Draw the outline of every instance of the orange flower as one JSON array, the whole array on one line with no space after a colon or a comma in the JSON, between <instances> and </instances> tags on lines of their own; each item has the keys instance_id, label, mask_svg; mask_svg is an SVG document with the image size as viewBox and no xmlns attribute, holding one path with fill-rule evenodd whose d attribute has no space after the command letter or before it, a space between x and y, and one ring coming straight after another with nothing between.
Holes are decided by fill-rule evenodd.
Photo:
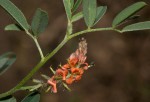
<instances>
[{"instance_id":1,"label":"orange flower","mask_svg":"<svg viewBox=\"0 0 150 102\"><path fill-rule=\"evenodd\" d=\"M71 72L76 75L82 75L84 72L84 70L80 68L71 68Z\"/></svg>"},{"instance_id":2,"label":"orange flower","mask_svg":"<svg viewBox=\"0 0 150 102\"><path fill-rule=\"evenodd\" d=\"M84 70L80 68L73 68L72 67L71 72L74 76L74 79L77 81L81 79L82 75L84 72Z\"/></svg>"},{"instance_id":3,"label":"orange flower","mask_svg":"<svg viewBox=\"0 0 150 102\"><path fill-rule=\"evenodd\" d=\"M71 84L76 80L72 77L74 76L70 76L70 77L66 79L66 83L70 85Z\"/></svg>"},{"instance_id":4,"label":"orange flower","mask_svg":"<svg viewBox=\"0 0 150 102\"><path fill-rule=\"evenodd\" d=\"M52 86L52 89L51 89L53 93L57 93L57 89L56 82L54 79L54 77L51 78L46 82Z\"/></svg>"},{"instance_id":5,"label":"orange flower","mask_svg":"<svg viewBox=\"0 0 150 102\"><path fill-rule=\"evenodd\" d=\"M66 64L61 67L61 68L65 70L65 69L69 69L70 67L70 65L68 64Z\"/></svg>"},{"instance_id":6,"label":"orange flower","mask_svg":"<svg viewBox=\"0 0 150 102\"><path fill-rule=\"evenodd\" d=\"M77 81L81 80L82 75L76 75L75 78L76 82Z\"/></svg>"},{"instance_id":7,"label":"orange flower","mask_svg":"<svg viewBox=\"0 0 150 102\"><path fill-rule=\"evenodd\" d=\"M78 59L76 55L75 54L74 52L72 55L71 53L71 57L70 55L68 62L71 66L71 67L76 65L78 61Z\"/></svg>"},{"instance_id":8,"label":"orange flower","mask_svg":"<svg viewBox=\"0 0 150 102\"><path fill-rule=\"evenodd\" d=\"M62 76L62 79L65 80L66 80L66 77L68 73L68 70L57 69L56 72L56 77L58 75Z\"/></svg>"}]
</instances>

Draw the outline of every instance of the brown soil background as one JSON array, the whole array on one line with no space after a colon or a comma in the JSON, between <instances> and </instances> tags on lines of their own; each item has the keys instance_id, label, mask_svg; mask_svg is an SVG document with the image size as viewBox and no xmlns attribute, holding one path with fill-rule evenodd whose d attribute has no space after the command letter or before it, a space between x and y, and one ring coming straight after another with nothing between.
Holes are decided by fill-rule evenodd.
<instances>
[{"instance_id":1,"label":"brown soil background","mask_svg":"<svg viewBox=\"0 0 150 102\"><path fill-rule=\"evenodd\" d=\"M145 31L129 32L128 33L120 34L112 31L108 31L92 33L87 34L82 36L86 38L88 43L88 62L95 61L95 66L88 70L84 75L81 81L76 83L71 86L72 92L68 92L61 87L59 87L59 92L56 94L46 93L48 94L42 93L42 97L41 102L150 102L150 30ZM16 85L20 80L24 78L31 69L38 63L39 59L39 55L35 46L32 40L23 32L17 32L13 31L11 32L3 30L5 26L9 24L14 22L6 12L0 7L0 55L8 51L12 51L16 53L17 57L16 63L4 74L0 78L0 93L4 92L10 89ZM63 5L62 0L10 0L20 8L27 18L29 23L31 22L33 14L37 8L41 8L47 11L49 15L49 25L45 32L39 37L39 41L42 48L45 54L51 51L60 43L64 36L66 28L66 18ZM80 36L71 40L37 73L34 78L39 78L40 73L44 73L50 76L52 75L48 67L51 65L56 69L60 63L65 63L70 54L77 48L79 39L82 37ZM131 4L141 0L98 0L98 5L108 5L108 10L106 14L103 18L95 27L106 27L111 26L111 23L116 14L124 8ZM150 20L150 6L148 6L138 14L142 16L133 22ZM83 20L82 20L74 24L74 32L76 32L86 28ZM27 92L19 92L14 95L18 98L18 102L24 97ZM150 4L150 0L142 0L149 4Z\"/></svg>"}]
</instances>

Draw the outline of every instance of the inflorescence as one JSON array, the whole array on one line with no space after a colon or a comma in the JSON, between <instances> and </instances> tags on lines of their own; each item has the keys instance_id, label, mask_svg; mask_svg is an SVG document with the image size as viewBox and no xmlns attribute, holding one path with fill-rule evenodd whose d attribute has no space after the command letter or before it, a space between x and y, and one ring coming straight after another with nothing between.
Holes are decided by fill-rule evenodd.
<instances>
[{"instance_id":1,"label":"inflorescence","mask_svg":"<svg viewBox=\"0 0 150 102\"><path fill-rule=\"evenodd\" d=\"M87 56L86 57L87 51L87 44L85 39L83 37L82 39L79 43L79 47L75 52L71 54L67 61L67 63L61 66L55 71L53 76L49 79L48 78L47 83L51 86L51 90L53 93L57 93L57 84L62 82L66 85L68 85L72 84L72 83L80 80L85 70L86 70L91 66L86 62Z\"/></svg>"}]
</instances>

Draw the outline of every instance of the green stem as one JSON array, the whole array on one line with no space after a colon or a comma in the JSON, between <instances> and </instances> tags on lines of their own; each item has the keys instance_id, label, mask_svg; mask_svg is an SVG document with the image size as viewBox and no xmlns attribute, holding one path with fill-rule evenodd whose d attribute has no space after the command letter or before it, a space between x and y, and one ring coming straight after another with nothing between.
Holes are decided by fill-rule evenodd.
<instances>
[{"instance_id":1,"label":"green stem","mask_svg":"<svg viewBox=\"0 0 150 102\"><path fill-rule=\"evenodd\" d=\"M68 35L72 34L73 29L72 24L72 22L68 20L67 33Z\"/></svg>"},{"instance_id":2,"label":"green stem","mask_svg":"<svg viewBox=\"0 0 150 102\"><path fill-rule=\"evenodd\" d=\"M26 31L26 34L32 38L35 43L40 55L42 61L44 59L44 55L40 46L38 42L36 37L32 36L32 34L30 32Z\"/></svg>"},{"instance_id":3,"label":"green stem","mask_svg":"<svg viewBox=\"0 0 150 102\"><path fill-rule=\"evenodd\" d=\"M88 33L91 32L104 31L112 31L110 30L115 31L117 30L114 29L110 27L107 28L103 28L91 29L84 30L76 33L69 36L69 39L71 39L82 34ZM118 33L119 31L120 30L117 31Z\"/></svg>"},{"instance_id":4,"label":"green stem","mask_svg":"<svg viewBox=\"0 0 150 102\"><path fill-rule=\"evenodd\" d=\"M0 94L0 98L5 97L12 94L17 91L23 86L24 86L24 85L37 71L50 59L62 48L65 44L66 43L71 39L82 34L88 33L89 32L104 31L108 30L109 31L113 30L114 31L121 32L118 30L116 30L112 28L97 28L99 29L94 29L86 30L79 32L76 33L68 36L64 38L64 39L53 51L44 58L42 58L44 59L40 61L30 72L19 84L10 90L4 93Z\"/></svg>"},{"instance_id":5,"label":"green stem","mask_svg":"<svg viewBox=\"0 0 150 102\"><path fill-rule=\"evenodd\" d=\"M44 56L40 46L37 40L37 38L35 38L33 39L37 47L40 54L41 60L45 59L44 58Z\"/></svg>"}]
</instances>

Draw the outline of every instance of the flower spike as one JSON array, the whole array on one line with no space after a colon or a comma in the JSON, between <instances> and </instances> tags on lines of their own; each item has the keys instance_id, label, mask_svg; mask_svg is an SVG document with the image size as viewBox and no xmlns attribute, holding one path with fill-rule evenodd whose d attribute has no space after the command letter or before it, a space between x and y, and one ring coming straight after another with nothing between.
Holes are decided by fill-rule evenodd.
<instances>
[{"instance_id":1,"label":"flower spike","mask_svg":"<svg viewBox=\"0 0 150 102\"><path fill-rule=\"evenodd\" d=\"M68 59L66 64L62 65L60 65L58 69L55 72L50 66L50 68L54 75L50 78L48 79L47 84L51 86L52 87L51 90L53 93L57 93L57 87L56 87L58 83L64 84L63 85L66 89L70 90L68 86L69 85L77 81L81 80L82 76L84 72L84 71L88 69L90 65L86 62L87 56L86 57L87 51L87 44L85 39L83 37L79 43L79 48L73 53L72 53Z\"/></svg>"}]
</instances>

